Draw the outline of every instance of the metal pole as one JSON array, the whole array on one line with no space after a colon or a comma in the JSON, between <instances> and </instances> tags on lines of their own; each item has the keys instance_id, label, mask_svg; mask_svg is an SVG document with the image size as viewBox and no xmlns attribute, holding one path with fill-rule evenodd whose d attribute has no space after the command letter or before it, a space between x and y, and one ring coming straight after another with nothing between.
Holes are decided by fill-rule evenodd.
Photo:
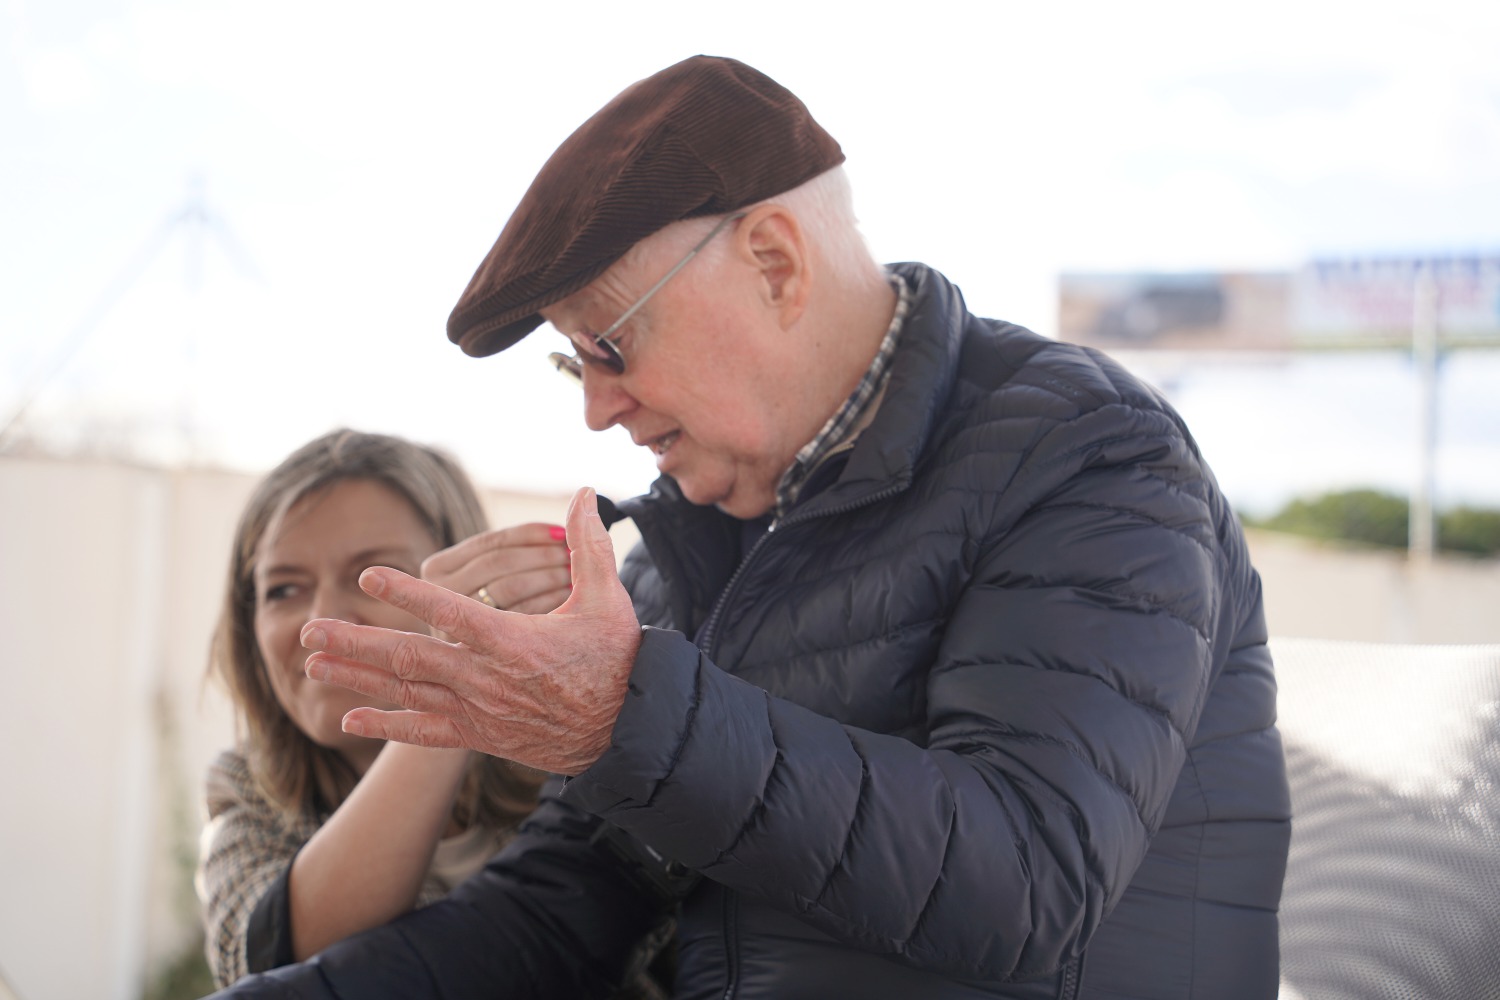
<instances>
[{"instance_id":1,"label":"metal pole","mask_svg":"<svg viewBox=\"0 0 1500 1000\"><path fill-rule=\"evenodd\" d=\"M1437 337L1437 287L1430 263L1419 266L1415 279L1412 337L1413 359L1418 379L1418 469L1409 507L1409 559L1415 563L1430 563L1435 547L1434 498L1437 409L1438 350Z\"/></svg>"}]
</instances>

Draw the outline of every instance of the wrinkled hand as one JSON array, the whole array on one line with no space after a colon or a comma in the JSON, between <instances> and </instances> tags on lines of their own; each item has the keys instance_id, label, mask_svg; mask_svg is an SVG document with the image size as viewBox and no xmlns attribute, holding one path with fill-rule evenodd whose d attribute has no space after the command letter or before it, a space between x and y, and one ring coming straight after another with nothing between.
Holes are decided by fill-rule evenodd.
<instances>
[{"instance_id":1,"label":"wrinkled hand","mask_svg":"<svg viewBox=\"0 0 1500 1000\"><path fill-rule=\"evenodd\" d=\"M568 597L571 582L569 553L563 528L539 523L531 523L477 534L428 557L421 565L421 578L458 593L473 597L482 587L499 608L525 613L547 613L559 607Z\"/></svg>"},{"instance_id":2,"label":"wrinkled hand","mask_svg":"<svg viewBox=\"0 0 1500 1000\"><path fill-rule=\"evenodd\" d=\"M571 551L573 591L550 615L530 615L488 608L477 601L387 567L371 567L360 574L360 586L372 596L412 614L456 641L328 619L314 619L303 628L302 644L317 651L306 662L308 676L406 707L405 713L358 707L344 716L344 731L362 736L437 747L467 747L554 773L578 774L606 751L641 639L631 600L617 576L613 545L597 513L595 491L585 487L574 496L567 515L566 535Z\"/></svg>"}]
</instances>

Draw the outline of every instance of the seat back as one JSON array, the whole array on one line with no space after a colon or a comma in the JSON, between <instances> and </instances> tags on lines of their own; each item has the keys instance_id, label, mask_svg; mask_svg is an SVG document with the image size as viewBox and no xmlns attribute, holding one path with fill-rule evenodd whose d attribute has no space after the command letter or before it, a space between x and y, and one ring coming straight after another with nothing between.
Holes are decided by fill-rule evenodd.
<instances>
[{"instance_id":1,"label":"seat back","mask_svg":"<svg viewBox=\"0 0 1500 1000\"><path fill-rule=\"evenodd\" d=\"M1500 998L1500 646L1410 646L1280 638L1271 643L1278 676L1278 724L1286 748L1293 812L1293 833L1281 910L1282 1000L1420 1000Z\"/></svg>"}]
</instances>

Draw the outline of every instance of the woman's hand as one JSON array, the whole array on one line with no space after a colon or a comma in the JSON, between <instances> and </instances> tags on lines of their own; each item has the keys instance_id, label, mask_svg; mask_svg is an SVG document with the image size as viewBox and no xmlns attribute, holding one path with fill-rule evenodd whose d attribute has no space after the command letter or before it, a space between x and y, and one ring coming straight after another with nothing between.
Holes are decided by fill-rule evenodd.
<instances>
[{"instance_id":1,"label":"woman's hand","mask_svg":"<svg viewBox=\"0 0 1500 1000\"><path fill-rule=\"evenodd\" d=\"M563 526L531 523L479 533L425 559L421 567L420 578L501 609L528 614L547 614L562 604L571 592L570 557Z\"/></svg>"}]
</instances>

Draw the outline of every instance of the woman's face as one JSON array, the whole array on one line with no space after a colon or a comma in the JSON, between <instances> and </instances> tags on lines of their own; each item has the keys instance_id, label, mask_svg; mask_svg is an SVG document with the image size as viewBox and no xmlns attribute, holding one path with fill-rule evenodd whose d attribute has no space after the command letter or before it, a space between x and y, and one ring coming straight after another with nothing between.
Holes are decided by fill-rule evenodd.
<instances>
[{"instance_id":1,"label":"woman's face","mask_svg":"<svg viewBox=\"0 0 1500 1000\"><path fill-rule=\"evenodd\" d=\"M373 480L349 479L301 499L260 543L253 573L256 599L254 626L256 640L278 703L303 733L319 745L339 751L362 775L382 744L343 733L340 722L349 709L369 705L390 710L399 707L335 686L308 679L303 668L309 652L300 643L301 629L312 618L329 618L407 631L428 631L420 620L366 595L357 584L360 573L369 566L381 564L418 576L421 561L440 547L423 525L409 502L392 489Z\"/></svg>"}]
</instances>

